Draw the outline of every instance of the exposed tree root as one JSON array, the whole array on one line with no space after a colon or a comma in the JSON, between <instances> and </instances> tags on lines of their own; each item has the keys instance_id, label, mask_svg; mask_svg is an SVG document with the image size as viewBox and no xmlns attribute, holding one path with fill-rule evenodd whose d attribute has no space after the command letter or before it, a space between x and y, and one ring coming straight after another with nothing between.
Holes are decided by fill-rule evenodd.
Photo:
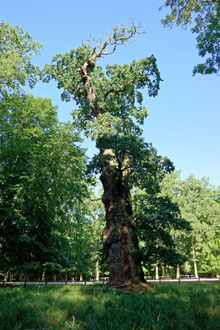
<instances>
[{"instance_id":1,"label":"exposed tree root","mask_svg":"<svg viewBox=\"0 0 220 330\"><path fill-rule=\"evenodd\" d=\"M124 284L116 285L112 284L106 285L110 288L115 291L120 291L124 293L131 293L142 294L148 291L154 291L155 289L155 285L140 281L135 282L129 281L128 281Z\"/></svg>"}]
</instances>

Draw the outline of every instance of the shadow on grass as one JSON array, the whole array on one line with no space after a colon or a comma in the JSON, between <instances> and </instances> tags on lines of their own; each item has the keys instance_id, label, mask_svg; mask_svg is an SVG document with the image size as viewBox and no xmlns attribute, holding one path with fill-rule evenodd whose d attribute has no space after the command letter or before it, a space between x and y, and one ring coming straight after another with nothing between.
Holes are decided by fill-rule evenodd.
<instances>
[{"instance_id":1,"label":"shadow on grass","mask_svg":"<svg viewBox=\"0 0 220 330\"><path fill-rule=\"evenodd\" d=\"M138 295L133 293L127 294L117 291L113 291L107 287L91 286L30 287L2 288L0 291L0 302L1 306L0 317L0 329L94 329L98 329L102 330L107 329L178 329L220 329L220 283L214 284L158 284L155 292L148 292L142 295Z\"/></svg>"}]
</instances>

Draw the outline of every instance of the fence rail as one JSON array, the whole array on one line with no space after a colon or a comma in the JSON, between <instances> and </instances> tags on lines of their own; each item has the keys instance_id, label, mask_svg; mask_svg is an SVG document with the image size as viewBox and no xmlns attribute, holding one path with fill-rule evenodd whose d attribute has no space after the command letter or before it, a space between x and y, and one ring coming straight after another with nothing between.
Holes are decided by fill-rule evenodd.
<instances>
[{"instance_id":1,"label":"fence rail","mask_svg":"<svg viewBox=\"0 0 220 330\"><path fill-rule=\"evenodd\" d=\"M85 281L87 280L81 281L0 281L0 285L2 286L7 285L15 285L13 286L20 285L25 285L23 286L32 285L86 285L99 284L103 284L107 283L107 280L105 279L98 281Z\"/></svg>"},{"instance_id":2,"label":"fence rail","mask_svg":"<svg viewBox=\"0 0 220 330\"><path fill-rule=\"evenodd\" d=\"M148 279L145 281L152 283L184 283L191 282L189 283L196 282L219 282L220 280L220 278L180 278L178 279Z\"/></svg>"},{"instance_id":3,"label":"fence rail","mask_svg":"<svg viewBox=\"0 0 220 330\"><path fill-rule=\"evenodd\" d=\"M104 284L108 282L108 279L105 279L98 281L55 281L57 282L51 281L0 281L0 285L2 286L7 285L13 285L11 286L22 285L26 286L29 285L89 285L100 284ZM220 278L181 278L179 279L157 279L159 280L153 279L147 279L146 282L153 283L180 283L207 282L220 282Z\"/></svg>"}]
</instances>

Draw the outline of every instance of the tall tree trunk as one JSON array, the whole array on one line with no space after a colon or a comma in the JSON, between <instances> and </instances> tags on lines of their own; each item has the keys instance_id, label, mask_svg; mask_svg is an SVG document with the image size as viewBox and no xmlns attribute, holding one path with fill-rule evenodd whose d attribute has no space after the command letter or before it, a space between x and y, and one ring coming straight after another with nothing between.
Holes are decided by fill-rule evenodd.
<instances>
[{"instance_id":1,"label":"tall tree trunk","mask_svg":"<svg viewBox=\"0 0 220 330\"><path fill-rule=\"evenodd\" d=\"M104 204L106 212L106 224L103 241L109 252L109 256L110 284L115 285L127 284L134 282L144 282L144 275L141 265L141 261L135 253L139 248L138 243L137 232L134 218L132 212L132 208L130 192L129 178L130 170L123 170L123 166L126 169L129 162L129 158L125 156L121 166L117 163L115 154L112 149L104 149L101 155L105 157L102 167L102 172L100 179L103 185L104 191L102 200ZM88 58L79 70L86 93L86 97L95 119L105 111L99 107L96 101L96 95L95 91L89 84L90 76L94 69L96 60L106 53L107 42L105 42L98 52L95 52L96 46L93 50L94 52L91 58ZM111 123L106 122L104 127L111 127Z\"/></svg>"},{"instance_id":2,"label":"tall tree trunk","mask_svg":"<svg viewBox=\"0 0 220 330\"><path fill-rule=\"evenodd\" d=\"M197 261L196 263L196 253L194 243L193 237L191 241L192 243L192 247L193 257L194 271L195 277L198 278Z\"/></svg>"},{"instance_id":3,"label":"tall tree trunk","mask_svg":"<svg viewBox=\"0 0 220 330\"><path fill-rule=\"evenodd\" d=\"M43 271L41 277L41 281L45 281L45 271Z\"/></svg>"},{"instance_id":4,"label":"tall tree trunk","mask_svg":"<svg viewBox=\"0 0 220 330\"><path fill-rule=\"evenodd\" d=\"M166 270L166 278L168 278L168 270L167 263L165 268Z\"/></svg>"},{"instance_id":5,"label":"tall tree trunk","mask_svg":"<svg viewBox=\"0 0 220 330\"><path fill-rule=\"evenodd\" d=\"M8 271L4 273L4 281L8 281L9 279L9 271Z\"/></svg>"},{"instance_id":6,"label":"tall tree trunk","mask_svg":"<svg viewBox=\"0 0 220 330\"><path fill-rule=\"evenodd\" d=\"M96 281L99 281L99 271L100 273L99 266L99 262L97 259L96 264Z\"/></svg>"},{"instance_id":7,"label":"tall tree trunk","mask_svg":"<svg viewBox=\"0 0 220 330\"><path fill-rule=\"evenodd\" d=\"M122 170L125 165L120 168L116 162L112 149L105 149L103 153L106 157L100 178L104 189L102 200L105 206L106 214L106 225L104 233L104 243L107 247L109 252L109 263L110 277L109 275L110 284L114 286L132 283L144 282L144 276L140 258L135 253L139 248L137 234L134 217L133 218L129 181L129 175L128 170Z\"/></svg>"},{"instance_id":8,"label":"tall tree trunk","mask_svg":"<svg viewBox=\"0 0 220 330\"><path fill-rule=\"evenodd\" d=\"M176 278L179 279L180 277L180 266L181 265L177 264L176 273Z\"/></svg>"},{"instance_id":9,"label":"tall tree trunk","mask_svg":"<svg viewBox=\"0 0 220 330\"><path fill-rule=\"evenodd\" d=\"M81 271L80 274L80 281L83 281L83 275Z\"/></svg>"},{"instance_id":10,"label":"tall tree trunk","mask_svg":"<svg viewBox=\"0 0 220 330\"><path fill-rule=\"evenodd\" d=\"M180 266L181 265L177 264L176 271L176 278L179 279L180 277ZM177 252L177 247L176 236L174 235L173 234L174 238L174 247Z\"/></svg>"},{"instance_id":11,"label":"tall tree trunk","mask_svg":"<svg viewBox=\"0 0 220 330\"><path fill-rule=\"evenodd\" d=\"M157 263L155 266L155 279L158 280L159 278L159 268Z\"/></svg>"}]
</instances>

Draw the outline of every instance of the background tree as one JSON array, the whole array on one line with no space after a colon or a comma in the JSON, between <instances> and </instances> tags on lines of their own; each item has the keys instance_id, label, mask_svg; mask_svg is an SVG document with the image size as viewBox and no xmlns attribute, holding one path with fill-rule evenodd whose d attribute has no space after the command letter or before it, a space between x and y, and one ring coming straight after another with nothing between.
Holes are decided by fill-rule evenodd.
<instances>
[{"instance_id":1,"label":"background tree","mask_svg":"<svg viewBox=\"0 0 220 330\"><path fill-rule=\"evenodd\" d=\"M166 0L164 4L161 8L166 7L172 11L166 15L165 19L162 20L162 24L166 27L171 27L175 24L179 26L187 27L189 25L193 25L191 29L197 36L197 46L200 56L207 57L204 63L199 64L194 67L193 74L199 73L206 74L217 73L220 68L220 0Z\"/></svg>"},{"instance_id":2,"label":"background tree","mask_svg":"<svg viewBox=\"0 0 220 330\"><path fill-rule=\"evenodd\" d=\"M212 255L216 261L214 264L220 261L219 256L216 252L217 252L212 244L219 235L220 219L220 213L219 206L216 200L216 191L209 184L208 180L205 179L199 180L191 176L187 180L183 182L181 191L182 195L182 203L184 206L182 209L182 215L190 222L193 229L189 238L191 241L191 252L193 263L195 276L198 277L198 272L209 271L214 271L211 264L205 265L206 255Z\"/></svg>"},{"instance_id":3,"label":"background tree","mask_svg":"<svg viewBox=\"0 0 220 330\"><path fill-rule=\"evenodd\" d=\"M185 180L181 180L178 172L175 172L166 176L161 185L161 193L167 196L179 206L181 212L181 216L190 223L192 230L189 232L175 232L177 243L177 247L180 252L184 251L190 258L190 264L186 264L185 266L188 272L192 269L194 269L195 276L198 277L198 273L210 272L217 273L220 269L219 264L220 260L218 251L219 247L219 231L220 221L219 198L219 191L214 187L210 185L208 180L204 178L201 180L196 179L195 177L191 176Z\"/></svg>"},{"instance_id":4,"label":"background tree","mask_svg":"<svg viewBox=\"0 0 220 330\"><path fill-rule=\"evenodd\" d=\"M134 212L137 222L138 232L141 244L139 253L141 253L144 265L149 270L152 264L158 265L158 264L175 267L175 268L179 265L184 263L187 259L185 252L177 249L176 234L178 232L184 233L190 230L189 223L182 218L180 212L178 205L172 201L168 196L162 196L161 193L151 195L137 188L134 192Z\"/></svg>"},{"instance_id":5,"label":"background tree","mask_svg":"<svg viewBox=\"0 0 220 330\"><path fill-rule=\"evenodd\" d=\"M94 278L99 279L99 274L100 262L103 246L104 216L104 214L100 199L95 196L91 189L88 189L89 195L78 201L70 211L70 220L67 231L68 243L65 249L69 259L72 260L72 264L74 273L81 281L83 278Z\"/></svg>"},{"instance_id":6,"label":"background tree","mask_svg":"<svg viewBox=\"0 0 220 330\"><path fill-rule=\"evenodd\" d=\"M0 159L0 206L1 220L0 225L1 269L18 268L24 269L37 268L42 266L54 268L54 264L65 266L67 260L64 250L60 249L61 239L61 233L65 233L65 228L69 220L69 209L87 192L83 181L83 171L85 167L85 160L83 151L77 145L80 141L78 137L74 132L74 127L69 124L59 124L57 120L57 111L49 99L35 98L31 95L18 96L14 94L3 98L0 104L0 144L1 148Z\"/></svg>"},{"instance_id":7,"label":"background tree","mask_svg":"<svg viewBox=\"0 0 220 330\"><path fill-rule=\"evenodd\" d=\"M97 281L99 280L100 272L103 274L105 273L105 268L103 264L103 253L104 255L103 247L104 249L103 242L103 237L105 225L105 213L104 206L101 200L102 190L100 191L99 189L98 193L92 193L90 198L91 204L90 211L92 223L92 242L93 254L92 258L94 263L95 263L95 278Z\"/></svg>"},{"instance_id":8,"label":"background tree","mask_svg":"<svg viewBox=\"0 0 220 330\"><path fill-rule=\"evenodd\" d=\"M129 65L108 65L104 71L101 67L96 65L97 60L105 55L112 54L119 45L123 45L133 40L136 34L140 33L140 29L133 24L128 29L123 25L114 28L113 33L108 35L103 43L97 41L94 47L89 44L84 44L80 47L63 55L59 54L54 57L51 65L46 66L44 80L49 82L52 78L58 81L58 88L63 88L62 98L68 102L72 97L79 107L73 113L73 117L79 129L84 130L85 134L95 139L99 154L93 159L93 168L101 173L100 179L104 189L102 200L105 206L106 216L106 226L104 236L104 242L109 251L110 282L116 286L130 282L144 281L141 265L141 260L134 254L139 248L135 221L132 211L130 188L135 182L149 190L154 190L158 186L156 182L162 177L164 172L171 169L172 165L168 160L158 156L152 146L143 142L140 136L141 132L140 126L147 115L146 108L142 105L143 97L140 90L147 86L149 95L156 96L158 92L161 79L156 63L156 59L153 55L138 61L134 61Z\"/></svg>"},{"instance_id":9,"label":"background tree","mask_svg":"<svg viewBox=\"0 0 220 330\"><path fill-rule=\"evenodd\" d=\"M1 95L0 112L0 126L1 130L0 139L1 144L0 189L0 207L1 219L0 226L1 268L6 270L13 269L25 271L41 270L53 272L73 266L73 261L69 257L70 245L68 239L68 231L70 220L70 212L83 197L87 196L83 173L85 162L84 154L77 144L81 141L75 133L73 124L58 124L56 107L52 106L50 99L35 98L31 95L24 95L22 87L27 84L32 88L37 80L40 70L31 63L31 56L39 54L41 45L33 40L29 34L18 27L11 27L8 23L0 22L0 91Z\"/></svg>"}]
</instances>

